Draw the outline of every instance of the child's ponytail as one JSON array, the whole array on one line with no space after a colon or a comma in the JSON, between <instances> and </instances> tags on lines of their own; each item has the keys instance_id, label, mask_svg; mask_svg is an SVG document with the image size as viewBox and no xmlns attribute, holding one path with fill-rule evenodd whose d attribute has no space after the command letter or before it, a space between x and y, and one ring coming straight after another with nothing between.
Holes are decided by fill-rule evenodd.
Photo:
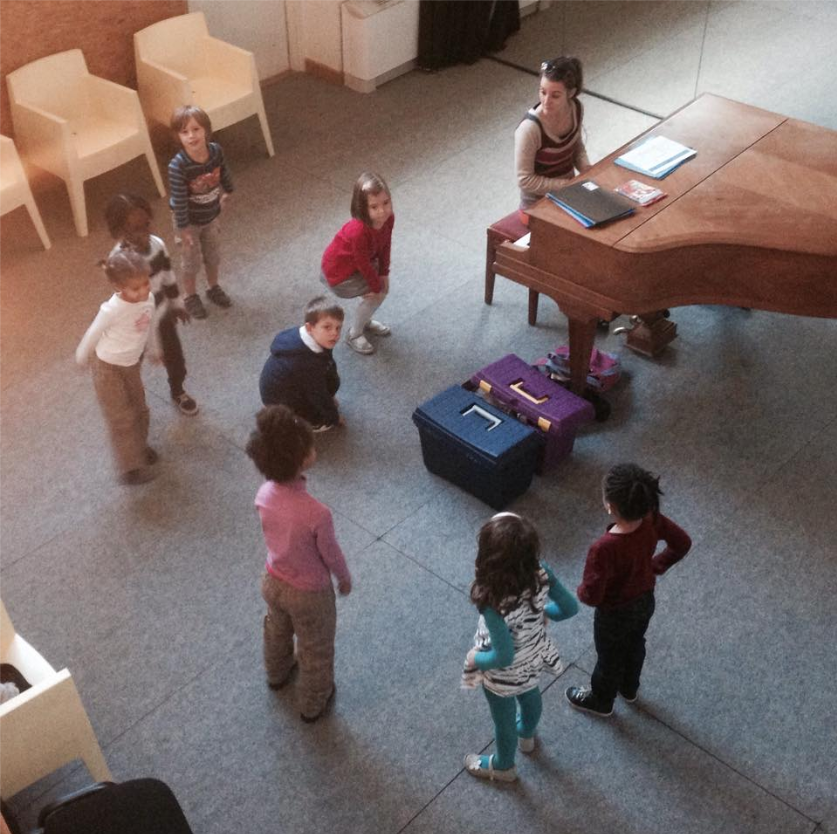
<instances>
[{"instance_id":1,"label":"child's ponytail","mask_svg":"<svg viewBox=\"0 0 837 834\"><path fill-rule=\"evenodd\" d=\"M98 262L97 266L103 270L108 280L114 285L118 287L124 286L127 281L138 276L149 274L149 267L144 257L130 250L116 250L106 259Z\"/></svg>"}]
</instances>

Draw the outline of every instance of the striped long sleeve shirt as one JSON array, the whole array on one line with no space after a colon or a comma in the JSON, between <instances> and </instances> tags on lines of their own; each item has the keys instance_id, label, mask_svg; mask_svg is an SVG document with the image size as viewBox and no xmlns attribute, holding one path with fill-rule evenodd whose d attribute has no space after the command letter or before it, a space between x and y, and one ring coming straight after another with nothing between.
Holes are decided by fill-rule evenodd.
<instances>
[{"instance_id":1,"label":"striped long sleeve shirt","mask_svg":"<svg viewBox=\"0 0 837 834\"><path fill-rule=\"evenodd\" d=\"M217 143L208 142L209 157L206 162L200 163L195 161L183 150L179 151L169 163L168 172L170 195L170 206L174 214L176 228L183 229L190 225L207 225L220 214L220 200L222 193L233 193L232 179L226 166L222 149Z\"/></svg>"}]
</instances>

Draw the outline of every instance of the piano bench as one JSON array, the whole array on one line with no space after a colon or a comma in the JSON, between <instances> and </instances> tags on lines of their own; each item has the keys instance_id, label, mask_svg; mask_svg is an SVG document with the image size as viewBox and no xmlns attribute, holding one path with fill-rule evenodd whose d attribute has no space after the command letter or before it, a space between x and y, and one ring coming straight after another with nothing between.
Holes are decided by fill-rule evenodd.
<instances>
[{"instance_id":1,"label":"piano bench","mask_svg":"<svg viewBox=\"0 0 837 834\"><path fill-rule=\"evenodd\" d=\"M528 233L529 229L520 219L519 212L515 211L490 225L487 229L487 247L485 281L484 298L485 304L492 305L496 273L494 269L494 264L497 247L502 243L519 239ZM537 291L529 289L528 324L532 326L536 325L539 295Z\"/></svg>"}]
</instances>

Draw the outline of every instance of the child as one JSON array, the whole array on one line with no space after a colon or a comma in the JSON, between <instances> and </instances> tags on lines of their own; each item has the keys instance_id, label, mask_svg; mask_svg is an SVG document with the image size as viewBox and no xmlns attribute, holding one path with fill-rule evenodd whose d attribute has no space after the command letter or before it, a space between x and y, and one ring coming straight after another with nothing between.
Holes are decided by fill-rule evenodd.
<instances>
[{"instance_id":1,"label":"child","mask_svg":"<svg viewBox=\"0 0 837 834\"><path fill-rule=\"evenodd\" d=\"M390 191L384 179L375 173L363 172L355 183L351 205L352 219L341 228L323 254L321 280L340 298L362 298L347 336L347 344L360 354L372 354L376 349L363 334L368 333L378 336L388 336L392 329L371 317L386 298L389 287L391 240L394 221Z\"/></svg>"},{"instance_id":2,"label":"child","mask_svg":"<svg viewBox=\"0 0 837 834\"><path fill-rule=\"evenodd\" d=\"M269 688L277 690L286 684L297 661L299 665L297 695L302 721L310 723L321 717L335 694L333 662L336 619L335 597L330 575L337 577L339 594L346 595L352 590L351 576L336 539L330 510L308 494L304 472L316 461L311 427L284 405L264 407L256 416L257 428L250 436L246 451L266 480L258 491L255 503L260 517L267 550L266 572L262 582L262 594L269 608L264 621L264 658ZM294 658L294 633L297 639L297 659Z\"/></svg>"},{"instance_id":3,"label":"child","mask_svg":"<svg viewBox=\"0 0 837 834\"><path fill-rule=\"evenodd\" d=\"M121 251L132 251L142 256L148 265L159 327L158 335L169 382L171 398L183 414L190 416L196 415L199 410L197 403L184 389L183 384L187 374L182 347L176 328L177 320L187 323L190 318L183 305L177 283L171 270L171 264L168 252L162 239L150 234L152 212L149 203L142 197L131 194L119 194L110 201L106 209L105 217L111 236L118 241L111 254Z\"/></svg>"},{"instance_id":4,"label":"child","mask_svg":"<svg viewBox=\"0 0 837 834\"><path fill-rule=\"evenodd\" d=\"M529 110L515 132L515 164L520 192L520 219L528 226L528 209L548 192L560 188L575 175L575 171L583 172L591 167L582 138L583 108L578 96L583 86L582 66L578 58L560 57L541 64L539 87L539 104Z\"/></svg>"},{"instance_id":5,"label":"child","mask_svg":"<svg viewBox=\"0 0 837 834\"><path fill-rule=\"evenodd\" d=\"M691 539L682 529L659 512L659 480L635 464L619 464L611 469L603 481L604 508L614 519L607 532L593 544L588 553L582 582L577 591L580 601L595 608L594 623L594 639L597 656L590 687L569 687L565 696L573 707L601 716L610 716L617 693L630 703L636 701L645 654L645 634L655 607L654 590L656 578L687 554L691 546ZM657 542L666 542L666 549L655 555Z\"/></svg>"},{"instance_id":6,"label":"child","mask_svg":"<svg viewBox=\"0 0 837 834\"><path fill-rule=\"evenodd\" d=\"M476 777L508 782L516 780L515 746L528 753L534 750L536 729L543 709L538 677L544 663L558 673L562 669L557 649L546 634L545 616L556 621L570 618L578 612L578 605L571 593L564 588L547 566L539 561L540 540L537 531L528 519L505 511L494 516L479 531L475 578L469 595L481 614L475 644L466 657L464 680L476 669L482 673L483 688L494 721L496 752L489 756L469 754L465 757L465 769Z\"/></svg>"},{"instance_id":7,"label":"child","mask_svg":"<svg viewBox=\"0 0 837 834\"><path fill-rule=\"evenodd\" d=\"M159 352L156 342L156 326L153 320L155 305L151 292L148 266L144 257L130 250L113 252L102 264L108 279L116 291L110 299L101 305L99 312L76 349L76 362L85 364L95 350L92 367L94 384L101 409L108 427L112 448L121 484L132 485L144 483L155 477L151 467L158 459L156 452L147 445L149 417L140 370L141 358L148 342L150 356L155 359Z\"/></svg>"},{"instance_id":8,"label":"child","mask_svg":"<svg viewBox=\"0 0 837 834\"><path fill-rule=\"evenodd\" d=\"M311 424L315 432L326 431L337 425L344 425L335 396L341 384L332 352L340 337L344 316L343 308L318 295L307 304L303 326L282 331L273 340L268 358L263 368L260 379L260 394L264 405L285 405Z\"/></svg>"},{"instance_id":9,"label":"child","mask_svg":"<svg viewBox=\"0 0 837 834\"><path fill-rule=\"evenodd\" d=\"M196 278L203 259L208 287L207 298L219 307L228 308L233 303L218 283L220 256L220 213L233 189L231 178L220 145L211 141L212 131L210 119L200 107L183 106L174 111L170 125L182 148L172 159L168 167L170 206L173 212L176 240L181 250L185 308L192 317L203 320L208 315L196 289Z\"/></svg>"}]
</instances>

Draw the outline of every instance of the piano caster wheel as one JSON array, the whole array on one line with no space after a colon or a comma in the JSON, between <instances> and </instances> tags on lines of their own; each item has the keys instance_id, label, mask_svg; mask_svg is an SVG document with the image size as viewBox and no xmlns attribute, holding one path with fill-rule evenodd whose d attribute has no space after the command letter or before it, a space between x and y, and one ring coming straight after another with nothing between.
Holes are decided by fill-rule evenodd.
<instances>
[{"instance_id":1,"label":"piano caster wheel","mask_svg":"<svg viewBox=\"0 0 837 834\"><path fill-rule=\"evenodd\" d=\"M611 416L612 408L609 402L597 392L589 388L585 390L584 398L592 404L594 408L595 420L598 422L605 422Z\"/></svg>"}]
</instances>

